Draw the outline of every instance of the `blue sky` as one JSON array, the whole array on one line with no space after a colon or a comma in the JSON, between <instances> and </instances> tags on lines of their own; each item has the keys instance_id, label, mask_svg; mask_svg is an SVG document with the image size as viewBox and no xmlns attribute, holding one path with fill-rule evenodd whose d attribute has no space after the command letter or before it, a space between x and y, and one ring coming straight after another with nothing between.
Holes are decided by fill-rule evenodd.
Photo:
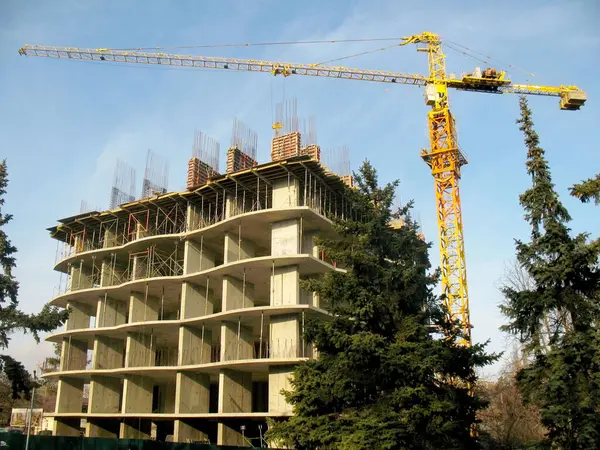
<instances>
[{"instance_id":1,"label":"blue sky","mask_svg":"<svg viewBox=\"0 0 600 450\"><path fill-rule=\"evenodd\" d=\"M273 78L265 74L203 70L177 70L137 65L127 66L19 57L17 51L24 43L68 46L117 48L310 40L329 40L405 36L428 30L496 59L495 66L508 69L514 81L538 84L575 84L587 91L590 102L578 113L559 111L557 98L529 98L535 121L560 195L574 218L572 227L576 232L600 229L600 210L567 197L567 186L600 170L596 135L600 93L596 77L600 68L600 7L596 0L565 1L445 2L345 1L282 2L273 0L239 1L138 1L63 0L59 2L4 0L0 5L0 156L8 158L10 181L5 210L15 215L7 231L19 251L16 275L21 284L20 300L23 310L35 312L52 297L60 275L52 271L57 246L45 230L59 218L78 213L82 199L92 206L107 208L115 159L121 158L136 167L139 185L148 147L168 157L170 165L169 189L183 189L195 127L220 141L223 149L229 145L231 122L235 115L259 133L259 161L268 160L273 102L296 96L301 117L316 115L319 142L323 149L349 145L353 170L367 157L379 171L381 182L399 178L401 200L414 199L427 238L436 242L431 252L433 264L438 264L433 181L418 152L427 145L426 114L422 88L307 77ZM498 311L500 279L514 255L513 238L529 236L517 198L530 184L524 171L525 149L515 121L518 116L518 97L452 92L451 103L457 122L460 144L471 160L463 170L461 189L474 340L491 340L490 349L504 350L508 340L497 330L504 320ZM309 63L321 62L390 44L372 43L201 49L199 54ZM345 66L426 74L426 57L411 47L400 47L342 61ZM21 358L30 369L52 351L49 344L36 345L31 337L15 336L8 352ZM448 49L447 69L458 74L486 64Z\"/></svg>"}]
</instances>

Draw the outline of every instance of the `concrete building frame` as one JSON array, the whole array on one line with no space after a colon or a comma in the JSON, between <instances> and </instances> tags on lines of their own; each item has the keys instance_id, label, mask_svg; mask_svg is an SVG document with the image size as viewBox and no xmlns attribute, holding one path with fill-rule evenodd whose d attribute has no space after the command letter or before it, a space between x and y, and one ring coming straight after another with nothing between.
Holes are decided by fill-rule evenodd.
<instances>
[{"instance_id":1,"label":"concrete building frame","mask_svg":"<svg viewBox=\"0 0 600 450\"><path fill-rule=\"evenodd\" d=\"M293 412L280 391L290 388L289 377L295 365L317 355L315 349L304 341L304 325L307 317L328 315L327 308L315 293L302 290L300 281L340 269L317 245L316 237L333 235L332 218L352 215L345 183L306 155L220 176L192 191L169 193L125 204L114 210L87 213L61 220L49 230L59 244L55 269L61 273L61 284L50 304L71 310L65 329L47 338L61 346L60 370L45 375L58 381L57 403L54 414L54 435L80 435L80 419L86 419L85 436L153 439L166 439L168 435L178 442L216 442L222 445L245 445L264 433L266 417L287 417ZM83 395L89 389L87 408L83 409Z\"/></svg>"}]
</instances>

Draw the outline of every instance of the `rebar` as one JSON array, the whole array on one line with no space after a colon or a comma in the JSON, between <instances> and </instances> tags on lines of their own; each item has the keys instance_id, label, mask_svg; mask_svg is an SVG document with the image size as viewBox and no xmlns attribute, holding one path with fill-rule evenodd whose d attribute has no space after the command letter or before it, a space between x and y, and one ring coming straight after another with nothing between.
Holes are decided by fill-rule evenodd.
<instances>
[{"instance_id":1,"label":"rebar","mask_svg":"<svg viewBox=\"0 0 600 450\"><path fill-rule=\"evenodd\" d=\"M331 171L337 174L342 176L351 174L350 169L350 160L349 149L347 145L343 145L343 146L327 150L323 152L322 158L325 166Z\"/></svg>"},{"instance_id":2,"label":"rebar","mask_svg":"<svg viewBox=\"0 0 600 450\"><path fill-rule=\"evenodd\" d=\"M215 139L205 134L199 130L195 130L192 156L203 162L212 168L215 172L219 172L220 156L220 143Z\"/></svg>"},{"instance_id":3,"label":"rebar","mask_svg":"<svg viewBox=\"0 0 600 450\"><path fill-rule=\"evenodd\" d=\"M231 147L238 149L255 160L257 152L258 136L257 132L251 129L237 118L234 118L232 128Z\"/></svg>"},{"instance_id":4,"label":"rebar","mask_svg":"<svg viewBox=\"0 0 600 450\"><path fill-rule=\"evenodd\" d=\"M111 189L110 202L110 209L114 209L123 204L135 200L135 182L136 174L135 169L123 161L119 159L116 162L113 179L113 184Z\"/></svg>"},{"instance_id":5,"label":"rebar","mask_svg":"<svg viewBox=\"0 0 600 450\"><path fill-rule=\"evenodd\" d=\"M302 119L302 128L301 132L303 145L307 146L312 145L317 145L317 135L316 116L312 115L306 119Z\"/></svg>"},{"instance_id":6,"label":"rebar","mask_svg":"<svg viewBox=\"0 0 600 450\"><path fill-rule=\"evenodd\" d=\"M142 187L142 193L141 198L148 198L154 195L159 195L167 192L168 182L168 177L169 165L167 159L149 149L147 155L145 171Z\"/></svg>"},{"instance_id":7,"label":"rebar","mask_svg":"<svg viewBox=\"0 0 600 450\"><path fill-rule=\"evenodd\" d=\"M283 134L295 132L299 131L299 121L297 111L297 99L293 97L282 102L276 104L276 122L282 125L281 130Z\"/></svg>"}]
</instances>

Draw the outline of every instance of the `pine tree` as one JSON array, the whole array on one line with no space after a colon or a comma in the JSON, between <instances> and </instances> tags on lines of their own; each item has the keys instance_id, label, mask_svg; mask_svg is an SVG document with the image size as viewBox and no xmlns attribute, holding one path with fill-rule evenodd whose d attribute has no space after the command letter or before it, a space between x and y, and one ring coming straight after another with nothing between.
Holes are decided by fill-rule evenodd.
<instances>
[{"instance_id":1,"label":"pine tree","mask_svg":"<svg viewBox=\"0 0 600 450\"><path fill-rule=\"evenodd\" d=\"M318 242L327 255L347 272L331 272L320 279L303 282L303 289L317 292L322 303L326 304L332 316L326 320L316 320L308 323L305 339L316 346L320 357L297 366L291 379L293 390L284 394L294 408L294 416L285 421L271 422L267 438L298 449L432 449L474 448L476 444L469 434L477 412L485 404L478 397L469 395L467 384L477 380L473 369L492 362L497 356L484 354L484 344L467 348L459 345L460 328L446 322L441 300L432 293L439 273L430 274L429 245L419 238L416 224L409 216L410 204L393 214L391 210L397 181L379 188L375 169L366 161L356 177L358 189L348 193L355 218L334 221L338 237ZM395 229L390 226L390 219L403 218L404 226ZM441 331L440 336L433 336L435 330Z\"/></svg>"},{"instance_id":2,"label":"pine tree","mask_svg":"<svg viewBox=\"0 0 600 450\"><path fill-rule=\"evenodd\" d=\"M590 241L587 234L571 235L567 224L571 218L559 199L552 182L549 168L531 117L531 112L525 98L520 98L521 117L517 122L524 134L527 151L527 172L532 178L532 187L520 196L520 202L526 212L525 217L532 227L530 242L516 241L517 260L530 276L533 284L531 288L520 290L508 287L502 289L507 301L501 308L510 322L502 328L516 335L527 351L531 361L517 374L518 385L526 400L540 407L542 424L548 430L547 441L558 448L569 449L600 448L600 332L597 326L600 316L600 268L598 263L600 240Z\"/></svg>"},{"instance_id":3,"label":"pine tree","mask_svg":"<svg viewBox=\"0 0 600 450\"><path fill-rule=\"evenodd\" d=\"M19 285L12 274L13 270L16 266L15 254L17 250L12 244L2 227L12 219L12 215L2 213L2 208L5 202L4 197L8 183L8 174L6 160L0 162L0 265L2 269L0 276L0 348L5 349L9 346L10 334L18 330L31 333L36 341L39 342L38 332L48 332L54 330L66 320L67 312L45 305L41 312L37 314L26 314L19 309L18 293ZM28 396L32 381L29 374L21 363L8 355L0 355L0 370L6 375L12 386L13 396L17 397L21 392Z\"/></svg>"}]
</instances>

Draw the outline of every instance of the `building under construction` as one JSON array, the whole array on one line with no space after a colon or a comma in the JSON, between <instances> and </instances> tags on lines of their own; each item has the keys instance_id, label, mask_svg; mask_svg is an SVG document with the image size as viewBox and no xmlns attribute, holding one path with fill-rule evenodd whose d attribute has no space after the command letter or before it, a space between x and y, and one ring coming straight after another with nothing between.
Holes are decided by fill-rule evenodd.
<instances>
[{"instance_id":1,"label":"building under construction","mask_svg":"<svg viewBox=\"0 0 600 450\"><path fill-rule=\"evenodd\" d=\"M302 146L300 132L294 131L275 137L271 144L271 162L256 164L256 137L236 122L237 131L227 154L226 174L218 174L218 144L197 132L193 154L188 167L188 190L164 194L147 175L142 198L103 212L88 212L61 220L50 231L61 247L55 268L66 281L50 304L71 309L64 331L51 335L47 340L61 344L60 370L46 375L58 382L54 435L79 435L81 423L85 423L85 436L172 440L180 442L208 442L226 445L258 445L266 429L266 418L291 416L292 409L280 392L290 387L289 378L295 364L315 356L315 350L304 339L304 323L309 317L328 314L316 294L302 290L299 281L339 269L317 246L314 238L332 233L331 218L350 214L346 193L350 182L327 169L320 163L320 148L314 143ZM86 408L82 397L89 392Z\"/></svg>"}]
</instances>

